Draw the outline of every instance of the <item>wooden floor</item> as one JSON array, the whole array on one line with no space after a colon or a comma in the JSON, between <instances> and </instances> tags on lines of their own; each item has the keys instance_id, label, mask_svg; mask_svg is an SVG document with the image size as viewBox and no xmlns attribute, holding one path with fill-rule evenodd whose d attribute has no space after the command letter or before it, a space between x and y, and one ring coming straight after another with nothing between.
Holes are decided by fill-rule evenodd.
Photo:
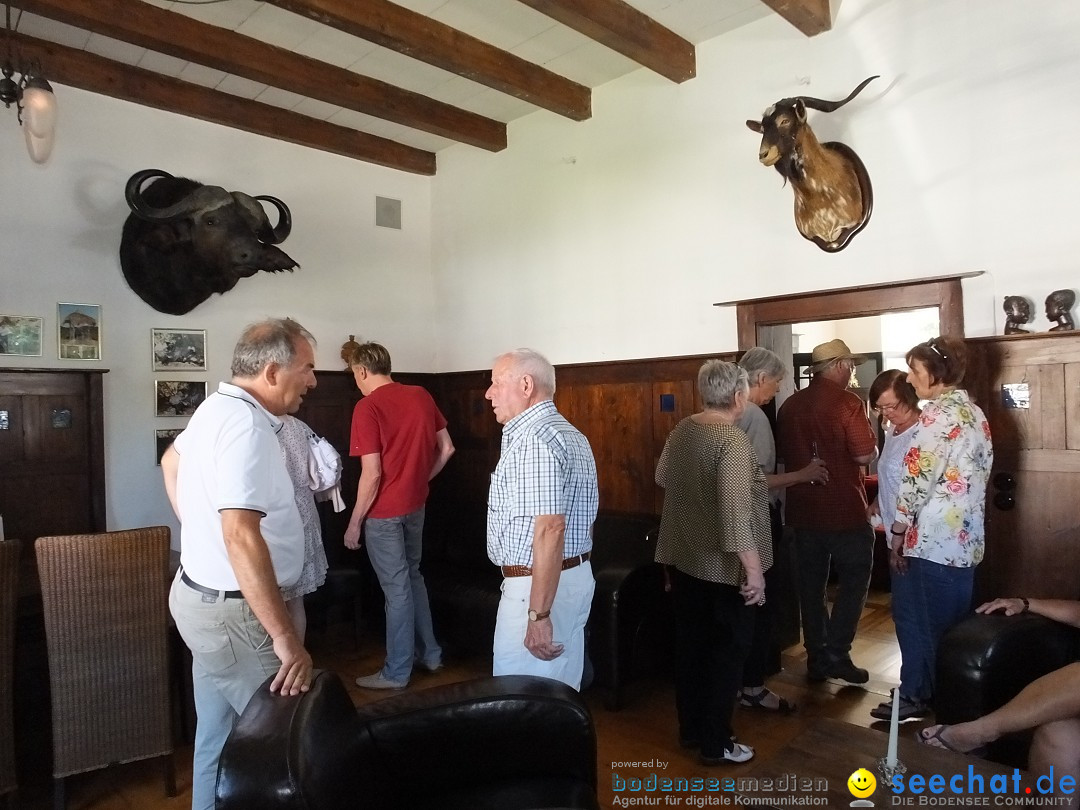
<instances>
[{"instance_id":1,"label":"wooden floor","mask_svg":"<svg viewBox=\"0 0 1080 810\"><path fill-rule=\"evenodd\" d=\"M898 681L900 661L887 594L870 593L851 658L871 672L870 682L861 688L830 681L812 685L805 682L805 659L801 646L789 649L783 656L784 670L768 683L777 692L798 703L799 710L789 717L744 708L737 710L735 722L738 738L756 749L758 756L769 756L817 718L829 717L866 727L880 728L882 754L886 746L887 723L877 723L868 715ZM633 682L628 689L626 707L615 713L604 708L602 689L592 689L584 693L594 715L599 741L598 762L600 807L611 807L613 762L663 760L669 776L716 776L719 769L700 766L694 754L678 747L673 686L666 677ZM143 810L170 810L190 807L191 747L181 747L175 752L179 797L165 798L160 767L155 763L132 763L74 777L68 781L69 810L118 810L122 807ZM356 648L345 627L334 627L322 634L312 634L310 644L317 666L341 673L357 706L385 696L351 686L354 678L376 671L382 663L383 647L375 638ZM416 673L410 688L423 688L489 674L489 659L447 660L445 669L436 674ZM18 806L36 809L51 806L47 777L36 783L21 787ZM645 776L657 768L636 769L616 767L619 776ZM906 724L902 733L912 733L927 722ZM722 776L738 775L737 766L724 766Z\"/></svg>"}]
</instances>

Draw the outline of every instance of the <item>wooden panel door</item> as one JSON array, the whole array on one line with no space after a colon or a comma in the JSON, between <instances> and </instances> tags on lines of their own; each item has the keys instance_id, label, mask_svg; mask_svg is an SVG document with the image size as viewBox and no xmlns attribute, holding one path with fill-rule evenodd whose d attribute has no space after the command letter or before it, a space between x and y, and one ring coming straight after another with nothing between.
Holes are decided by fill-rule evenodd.
<instances>
[{"instance_id":1,"label":"wooden panel door","mask_svg":"<svg viewBox=\"0 0 1080 810\"><path fill-rule=\"evenodd\" d=\"M0 371L0 512L4 517L5 535L22 539L30 550L38 536L102 531L106 530L103 425L102 370L83 371L69 370L4 369Z\"/></svg>"},{"instance_id":2,"label":"wooden panel door","mask_svg":"<svg viewBox=\"0 0 1080 810\"><path fill-rule=\"evenodd\" d=\"M969 339L971 390L990 420L995 456L987 505L987 551L977 577L977 597L1020 596L1080 598L1080 510L1076 509L1080 485L1080 333L1049 333Z\"/></svg>"}]
</instances>

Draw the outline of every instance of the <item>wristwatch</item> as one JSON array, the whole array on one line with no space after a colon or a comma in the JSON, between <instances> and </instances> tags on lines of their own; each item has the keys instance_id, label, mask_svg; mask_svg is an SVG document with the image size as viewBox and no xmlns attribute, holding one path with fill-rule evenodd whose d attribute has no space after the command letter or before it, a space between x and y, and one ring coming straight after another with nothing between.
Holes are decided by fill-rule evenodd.
<instances>
[{"instance_id":1,"label":"wristwatch","mask_svg":"<svg viewBox=\"0 0 1080 810\"><path fill-rule=\"evenodd\" d=\"M538 612L535 610L530 608L528 611L528 618L530 622L536 622L549 617L551 612L550 609L542 612Z\"/></svg>"}]
</instances>

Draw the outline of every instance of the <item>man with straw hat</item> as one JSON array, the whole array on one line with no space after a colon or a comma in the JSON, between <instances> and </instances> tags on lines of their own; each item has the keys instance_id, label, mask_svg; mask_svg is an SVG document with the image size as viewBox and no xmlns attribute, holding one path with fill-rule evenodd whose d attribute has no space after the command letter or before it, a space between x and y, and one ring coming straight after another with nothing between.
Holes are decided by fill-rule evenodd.
<instances>
[{"instance_id":1,"label":"man with straw hat","mask_svg":"<svg viewBox=\"0 0 1080 810\"><path fill-rule=\"evenodd\" d=\"M777 416L777 454L788 470L801 469L817 456L824 460L830 474L824 484L808 483L793 485L787 489L786 524L793 528L798 556L798 582L808 680L815 683L831 677L857 684L868 682L868 671L853 664L850 651L867 592L872 566L874 533L867 520L863 468L877 457L878 447L862 400L848 389L854 368L867 358L852 353L844 341L836 338L813 348L810 370L813 377L809 385L785 400ZM826 591L831 565L837 576L837 590L831 614L826 608Z\"/></svg>"}]
</instances>

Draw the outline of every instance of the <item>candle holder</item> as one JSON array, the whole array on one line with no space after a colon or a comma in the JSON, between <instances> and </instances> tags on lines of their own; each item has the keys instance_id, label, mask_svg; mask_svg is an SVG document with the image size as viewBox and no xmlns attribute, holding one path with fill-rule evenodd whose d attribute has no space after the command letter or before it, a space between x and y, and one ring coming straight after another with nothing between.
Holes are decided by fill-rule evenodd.
<instances>
[{"instance_id":1,"label":"candle holder","mask_svg":"<svg viewBox=\"0 0 1080 810\"><path fill-rule=\"evenodd\" d=\"M878 771L882 774L882 783L885 785L891 785L893 777L907 772L906 766L897 758L891 765L886 757L879 758L876 763Z\"/></svg>"}]
</instances>

